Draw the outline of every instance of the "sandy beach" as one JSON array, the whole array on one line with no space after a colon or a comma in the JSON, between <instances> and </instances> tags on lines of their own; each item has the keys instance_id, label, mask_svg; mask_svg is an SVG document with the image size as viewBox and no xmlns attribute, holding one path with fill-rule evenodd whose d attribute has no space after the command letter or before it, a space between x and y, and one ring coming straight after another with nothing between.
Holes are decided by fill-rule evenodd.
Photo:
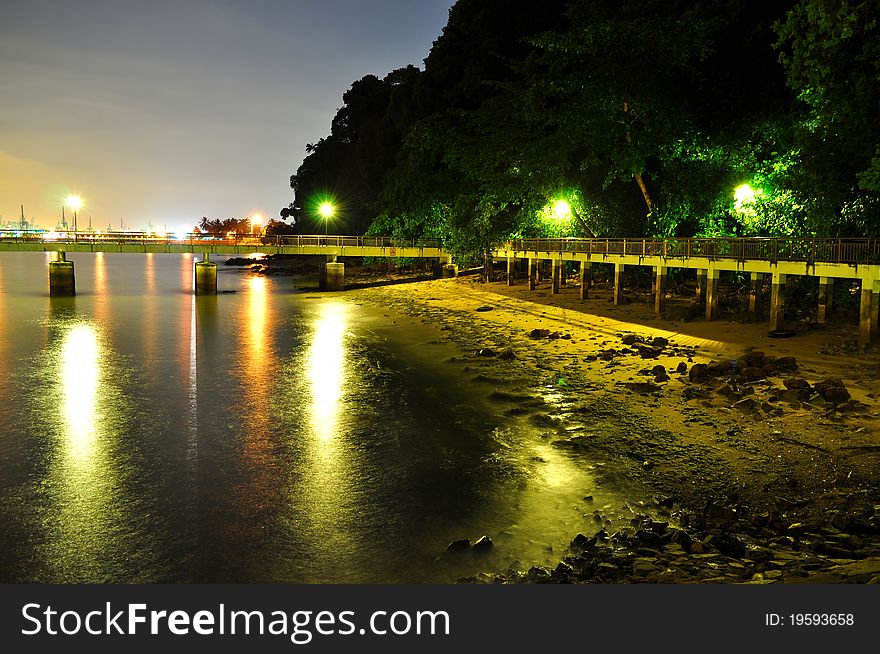
<instances>
[{"instance_id":1,"label":"sandy beach","mask_svg":"<svg viewBox=\"0 0 880 654\"><path fill-rule=\"evenodd\" d=\"M630 507L630 525L606 518L585 500L585 526L555 570L488 572L482 581L730 581L763 583L781 581L877 581L880 569L878 472L880 468L879 405L880 355L848 353L853 327L827 327L786 339L769 339L765 323L740 324L724 320L675 323L657 317L648 303L635 297L626 305L612 306L610 288L594 287L588 300L580 301L577 285L564 285L559 295L551 295L547 282L530 292L525 283L480 283L476 276L351 290L344 295L351 301L376 305L407 316L425 329L425 339L453 343L461 354L448 362L459 368L463 384L473 384L474 393L497 404L499 412L538 428L541 437L579 457L612 462L616 482L648 489L653 500L642 507ZM589 427L599 418L616 426L598 431Z\"/></svg>"}]
</instances>

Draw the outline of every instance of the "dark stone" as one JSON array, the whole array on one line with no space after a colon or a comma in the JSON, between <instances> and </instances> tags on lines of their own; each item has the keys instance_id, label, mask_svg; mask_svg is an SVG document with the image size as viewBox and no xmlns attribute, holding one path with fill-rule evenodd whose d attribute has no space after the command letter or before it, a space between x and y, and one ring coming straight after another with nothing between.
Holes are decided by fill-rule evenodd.
<instances>
[{"instance_id":1,"label":"dark stone","mask_svg":"<svg viewBox=\"0 0 880 654\"><path fill-rule=\"evenodd\" d=\"M495 352L491 349L487 348L483 348L477 351L477 355L483 357L494 357L496 356Z\"/></svg>"},{"instance_id":2,"label":"dark stone","mask_svg":"<svg viewBox=\"0 0 880 654\"><path fill-rule=\"evenodd\" d=\"M757 562L762 562L767 561L773 558L773 553L770 549L756 545L748 545L745 549L745 557L749 560Z\"/></svg>"},{"instance_id":3,"label":"dark stone","mask_svg":"<svg viewBox=\"0 0 880 654\"><path fill-rule=\"evenodd\" d=\"M641 340L637 335L633 334L628 334L623 336L621 340L623 344L628 345L634 345L637 341Z\"/></svg>"},{"instance_id":4,"label":"dark stone","mask_svg":"<svg viewBox=\"0 0 880 654\"><path fill-rule=\"evenodd\" d=\"M722 376L728 374L733 367L732 361L727 360L721 360L709 364L709 374L713 376Z\"/></svg>"},{"instance_id":5,"label":"dark stone","mask_svg":"<svg viewBox=\"0 0 880 654\"><path fill-rule=\"evenodd\" d=\"M810 385L805 379L799 378L789 378L782 381L786 389L794 390L805 389L811 389Z\"/></svg>"},{"instance_id":6,"label":"dark stone","mask_svg":"<svg viewBox=\"0 0 880 654\"><path fill-rule=\"evenodd\" d=\"M662 352L662 348L658 348L650 346L637 344L636 347L640 356L645 359L650 359L657 358Z\"/></svg>"},{"instance_id":7,"label":"dark stone","mask_svg":"<svg viewBox=\"0 0 880 654\"><path fill-rule=\"evenodd\" d=\"M826 391L824 398L827 402L834 404L839 404L848 402L850 399L850 394L845 388L835 387L829 387Z\"/></svg>"},{"instance_id":8,"label":"dark stone","mask_svg":"<svg viewBox=\"0 0 880 654\"><path fill-rule=\"evenodd\" d=\"M453 541L448 544L446 550L450 552L462 552L467 551L471 548L471 544L469 539L459 539Z\"/></svg>"},{"instance_id":9,"label":"dark stone","mask_svg":"<svg viewBox=\"0 0 880 654\"><path fill-rule=\"evenodd\" d=\"M777 370L785 372L794 372L798 370L798 365L796 359L793 357L781 357L775 361L775 363Z\"/></svg>"},{"instance_id":10,"label":"dark stone","mask_svg":"<svg viewBox=\"0 0 880 654\"><path fill-rule=\"evenodd\" d=\"M537 339L546 338L550 336L550 330L544 329L533 329L529 334L529 338L533 339Z\"/></svg>"},{"instance_id":11,"label":"dark stone","mask_svg":"<svg viewBox=\"0 0 880 654\"><path fill-rule=\"evenodd\" d=\"M660 383L668 381L670 379L668 375L664 370L663 372L659 374L654 377L654 382L656 383Z\"/></svg>"},{"instance_id":12,"label":"dark stone","mask_svg":"<svg viewBox=\"0 0 880 654\"><path fill-rule=\"evenodd\" d=\"M491 311L495 308L494 307L486 305L482 305L484 306L477 307L474 311L481 312L486 312Z\"/></svg>"},{"instance_id":13,"label":"dark stone","mask_svg":"<svg viewBox=\"0 0 880 654\"><path fill-rule=\"evenodd\" d=\"M498 358L502 360L513 360L517 358L513 350L511 349L507 349L498 354Z\"/></svg>"},{"instance_id":14,"label":"dark stone","mask_svg":"<svg viewBox=\"0 0 880 654\"><path fill-rule=\"evenodd\" d=\"M677 373L684 373L688 370L686 362L682 361L677 365L676 370Z\"/></svg>"},{"instance_id":15,"label":"dark stone","mask_svg":"<svg viewBox=\"0 0 880 654\"><path fill-rule=\"evenodd\" d=\"M708 365L701 363L696 363L691 368L689 372L689 377L690 381L699 383L708 380L710 375Z\"/></svg>"},{"instance_id":16,"label":"dark stone","mask_svg":"<svg viewBox=\"0 0 880 654\"><path fill-rule=\"evenodd\" d=\"M650 374L655 376L665 374L666 370L664 366L659 364L657 365L656 365L651 369Z\"/></svg>"},{"instance_id":17,"label":"dark stone","mask_svg":"<svg viewBox=\"0 0 880 654\"><path fill-rule=\"evenodd\" d=\"M746 367L741 371L740 376L746 381L757 381L766 378L766 374L763 368L755 367Z\"/></svg>"},{"instance_id":18,"label":"dark stone","mask_svg":"<svg viewBox=\"0 0 880 654\"><path fill-rule=\"evenodd\" d=\"M651 343L654 347L661 348L665 348L669 343L668 339L658 336L651 341Z\"/></svg>"},{"instance_id":19,"label":"dark stone","mask_svg":"<svg viewBox=\"0 0 880 654\"><path fill-rule=\"evenodd\" d=\"M659 391L663 388L656 384L648 382L628 382L623 385L628 389L641 394L647 394Z\"/></svg>"},{"instance_id":20,"label":"dark stone","mask_svg":"<svg viewBox=\"0 0 880 654\"><path fill-rule=\"evenodd\" d=\"M493 541L487 536L483 535L473 544L473 548L474 552L479 553L485 553L493 548Z\"/></svg>"},{"instance_id":21,"label":"dark stone","mask_svg":"<svg viewBox=\"0 0 880 654\"><path fill-rule=\"evenodd\" d=\"M758 408L758 403L754 399L750 398L744 398L733 405L736 409L744 413L752 413Z\"/></svg>"}]
</instances>

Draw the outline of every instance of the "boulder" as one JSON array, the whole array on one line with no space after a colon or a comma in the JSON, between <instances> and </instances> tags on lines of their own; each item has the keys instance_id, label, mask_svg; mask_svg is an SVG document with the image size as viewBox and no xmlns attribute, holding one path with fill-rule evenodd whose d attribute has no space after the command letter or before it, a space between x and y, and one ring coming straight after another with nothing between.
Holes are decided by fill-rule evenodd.
<instances>
[{"instance_id":1,"label":"boulder","mask_svg":"<svg viewBox=\"0 0 880 654\"><path fill-rule=\"evenodd\" d=\"M471 543L469 539L457 539L449 543L446 550L450 552L461 552L468 551L471 547Z\"/></svg>"},{"instance_id":2,"label":"boulder","mask_svg":"<svg viewBox=\"0 0 880 654\"><path fill-rule=\"evenodd\" d=\"M651 341L651 345L658 348L665 348L669 343L668 339L663 337L657 336Z\"/></svg>"},{"instance_id":3,"label":"boulder","mask_svg":"<svg viewBox=\"0 0 880 654\"><path fill-rule=\"evenodd\" d=\"M710 375L708 365L701 363L696 363L691 368L689 372L689 379L693 382L700 383L709 379Z\"/></svg>"},{"instance_id":4,"label":"boulder","mask_svg":"<svg viewBox=\"0 0 880 654\"><path fill-rule=\"evenodd\" d=\"M489 551L493 548L493 541L487 536L483 535L478 540L474 542L473 547L474 552L479 553L485 553Z\"/></svg>"}]
</instances>

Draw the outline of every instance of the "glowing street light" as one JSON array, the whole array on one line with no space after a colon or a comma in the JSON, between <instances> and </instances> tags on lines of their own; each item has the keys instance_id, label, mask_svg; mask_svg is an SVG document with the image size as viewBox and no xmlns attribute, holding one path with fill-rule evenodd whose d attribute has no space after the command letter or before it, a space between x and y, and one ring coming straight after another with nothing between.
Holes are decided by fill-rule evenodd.
<instances>
[{"instance_id":1,"label":"glowing street light","mask_svg":"<svg viewBox=\"0 0 880 654\"><path fill-rule=\"evenodd\" d=\"M559 200L554 204L553 213L557 220L561 221L570 218L572 214L571 205L565 200Z\"/></svg>"},{"instance_id":2,"label":"glowing street light","mask_svg":"<svg viewBox=\"0 0 880 654\"><path fill-rule=\"evenodd\" d=\"M78 195L68 195L65 201L66 206L74 212L73 231L75 232L77 228L77 215L78 211L82 208L83 204L82 198Z\"/></svg>"},{"instance_id":3,"label":"glowing street light","mask_svg":"<svg viewBox=\"0 0 880 654\"><path fill-rule=\"evenodd\" d=\"M256 229L261 233L264 220L263 216L258 213L253 215L252 215L250 220L251 224L251 232L253 233Z\"/></svg>"},{"instance_id":4,"label":"glowing street light","mask_svg":"<svg viewBox=\"0 0 880 654\"><path fill-rule=\"evenodd\" d=\"M335 208L333 204L325 201L320 204L318 210L319 215L324 219L325 229L325 237L328 232L328 225L329 221L334 214Z\"/></svg>"}]
</instances>

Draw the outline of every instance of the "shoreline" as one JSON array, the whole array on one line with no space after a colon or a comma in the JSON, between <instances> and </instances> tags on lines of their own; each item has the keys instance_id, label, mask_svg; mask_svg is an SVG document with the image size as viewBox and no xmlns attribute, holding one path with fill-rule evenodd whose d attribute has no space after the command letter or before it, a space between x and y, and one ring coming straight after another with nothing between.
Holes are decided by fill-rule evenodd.
<instances>
[{"instance_id":1,"label":"shoreline","mask_svg":"<svg viewBox=\"0 0 880 654\"><path fill-rule=\"evenodd\" d=\"M585 461L609 459L627 482L652 490L654 501L629 509L629 525L607 519L584 498L584 526L556 568L489 572L467 580L488 582L703 581L766 583L785 582L880 581L880 497L875 480L880 469L880 438L877 431L880 357L874 354L851 356L836 344L847 341L846 330L830 328L783 341L767 339L765 325L698 321L682 324L660 319L645 305L610 306L601 289L580 303L576 288L564 286L561 295L463 278L349 290L345 297L394 310L439 329L467 360L462 372L480 377L480 387L505 415L542 429L541 438ZM749 352L765 352L768 363L794 357L796 370L773 371L760 379L725 382L728 375L692 379L693 365L733 363ZM851 396L846 402L828 402L817 391L825 380L838 378ZM591 421L620 425L604 434L589 430ZM813 390L793 389L785 388L792 379L804 380Z\"/></svg>"}]
</instances>

